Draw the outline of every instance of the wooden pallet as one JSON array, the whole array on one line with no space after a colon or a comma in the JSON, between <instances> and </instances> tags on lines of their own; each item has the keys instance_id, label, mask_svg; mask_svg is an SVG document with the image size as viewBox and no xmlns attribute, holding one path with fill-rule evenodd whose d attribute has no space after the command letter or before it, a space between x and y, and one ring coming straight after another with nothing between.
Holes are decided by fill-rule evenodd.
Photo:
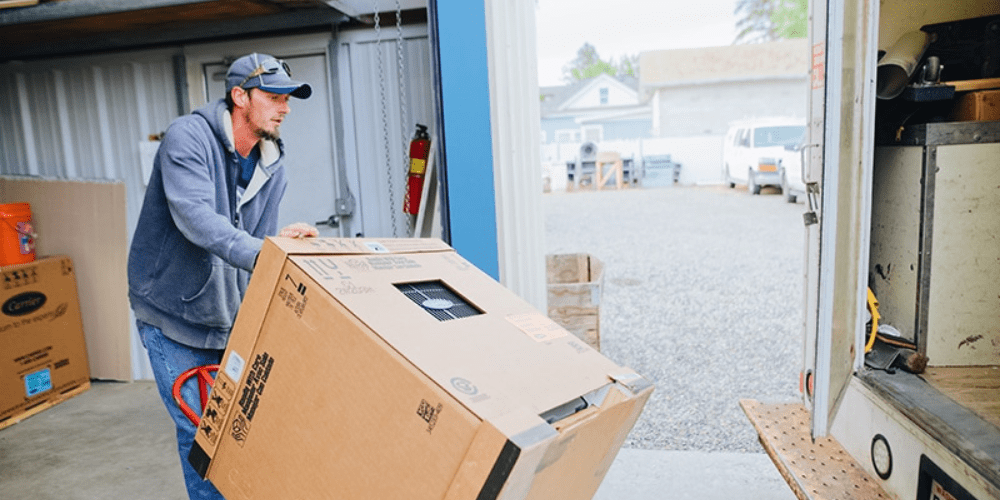
<instances>
[{"instance_id":1,"label":"wooden pallet","mask_svg":"<svg viewBox=\"0 0 1000 500\"><path fill-rule=\"evenodd\" d=\"M800 500L819 500L892 499L890 495L884 491L844 449L836 440L830 437L812 439L810 433L810 420L808 411L800 404L764 404L754 400L741 400L740 405L758 433L760 441L783 477Z\"/></svg>"},{"instance_id":2,"label":"wooden pallet","mask_svg":"<svg viewBox=\"0 0 1000 500\"><path fill-rule=\"evenodd\" d=\"M595 166L595 173L594 177L596 190L602 190L605 184L614 176L616 189L621 189L626 186L623 181L624 175L623 161L619 153L613 152L598 152L596 157ZM604 166L609 166L606 176L604 173Z\"/></svg>"},{"instance_id":3,"label":"wooden pallet","mask_svg":"<svg viewBox=\"0 0 1000 500\"><path fill-rule=\"evenodd\" d=\"M91 385L89 379L87 382L59 394L54 395L23 412L0 422L0 430L4 429L65 401L90 389Z\"/></svg>"}]
</instances>

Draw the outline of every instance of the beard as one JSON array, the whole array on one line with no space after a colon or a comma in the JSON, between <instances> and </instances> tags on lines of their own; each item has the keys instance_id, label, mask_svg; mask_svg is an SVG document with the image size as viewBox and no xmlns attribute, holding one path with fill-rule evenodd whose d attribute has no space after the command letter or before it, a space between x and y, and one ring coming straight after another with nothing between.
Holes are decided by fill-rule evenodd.
<instances>
[{"instance_id":1,"label":"beard","mask_svg":"<svg viewBox=\"0 0 1000 500\"><path fill-rule=\"evenodd\" d=\"M256 134L259 138L272 141L277 141L280 137L280 131L276 126L275 129L272 131L263 130L263 129L258 130Z\"/></svg>"}]
</instances>

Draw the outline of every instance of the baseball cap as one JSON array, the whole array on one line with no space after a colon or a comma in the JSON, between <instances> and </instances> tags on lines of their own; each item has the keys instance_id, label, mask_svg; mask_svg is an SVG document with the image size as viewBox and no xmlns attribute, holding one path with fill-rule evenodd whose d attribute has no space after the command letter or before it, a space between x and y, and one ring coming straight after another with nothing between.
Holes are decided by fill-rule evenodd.
<instances>
[{"instance_id":1,"label":"baseball cap","mask_svg":"<svg viewBox=\"0 0 1000 500\"><path fill-rule=\"evenodd\" d=\"M311 86L307 83L291 80L291 70L285 61L277 59L270 55L253 53L239 58L231 64L227 73L226 86L227 92L238 86L245 89L258 88L276 94L290 94L295 98L306 99L311 95Z\"/></svg>"}]
</instances>

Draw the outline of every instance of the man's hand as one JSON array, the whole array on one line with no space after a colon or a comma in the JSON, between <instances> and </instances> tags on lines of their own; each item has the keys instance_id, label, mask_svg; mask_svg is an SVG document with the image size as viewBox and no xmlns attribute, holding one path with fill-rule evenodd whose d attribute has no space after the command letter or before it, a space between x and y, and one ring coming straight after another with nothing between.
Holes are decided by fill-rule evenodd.
<instances>
[{"instance_id":1,"label":"man's hand","mask_svg":"<svg viewBox=\"0 0 1000 500\"><path fill-rule=\"evenodd\" d=\"M301 222L297 222L284 227L279 233L279 237L301 238L318 236L318 230L314 227L308 224Z\"/></svg>"}]
</instances>

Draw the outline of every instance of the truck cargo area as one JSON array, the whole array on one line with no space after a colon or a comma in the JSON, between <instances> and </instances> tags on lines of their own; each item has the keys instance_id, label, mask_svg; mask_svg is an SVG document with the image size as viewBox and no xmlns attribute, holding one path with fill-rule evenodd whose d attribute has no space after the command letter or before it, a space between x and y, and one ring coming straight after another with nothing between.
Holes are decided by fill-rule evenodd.
<instances>
[{"instance_id":1,"label":"truck cargo area","mask_svg":"<svg viewBox=\"0 0 1000 500\"><path fill-rule=\"evenodd\" d=\"M922 357L918 367L909 367L900 359L886 366L870 362L876 353L868 352L865 365L855 375L877 400L887 403L886 413L898 413L915 427L911 433L920 435L943 455L958 458L973 478L959 480L941 472L935 473L957 483L944 490L958 498L977 498L961 486L962 481L985 482L984 489L1000 490L1000 352L996 331L1000 276L1000 247L996 240L996 225L1000 215L1000 168L1000 121L938 121L955 117L954 108L964 101L962 97L932 106L937 110L924 116L928 123L907 124L898 129L899 106L918 114L919 103L906 103L893 108L880 108L876 114L868 272L868 286L876 298L880 322L916 349L899 349L883 343L883 352ZM919 480L935 482L931 464L918 463L917 498L935 498ZM876 346L884 339L877 335Z\"/></svg>"},{"instance_id":2,"label":"truck cargo area","mask_svg":"<svg viewBox=\"0 0 1000 500\"><path fill-rule=\"evenodd\" d=\"M807 202L803 326L804 344L800 386L802 405L771 405L749 400L741 403L766 449L799 498L891 498L899 500L1000 500L1000 240L1000 63L1000 3L971 0L944 3L886 0L873 4L829 0L810 4L812 61L808 147L803 152Z\"/></svg>"}]
</instances>

